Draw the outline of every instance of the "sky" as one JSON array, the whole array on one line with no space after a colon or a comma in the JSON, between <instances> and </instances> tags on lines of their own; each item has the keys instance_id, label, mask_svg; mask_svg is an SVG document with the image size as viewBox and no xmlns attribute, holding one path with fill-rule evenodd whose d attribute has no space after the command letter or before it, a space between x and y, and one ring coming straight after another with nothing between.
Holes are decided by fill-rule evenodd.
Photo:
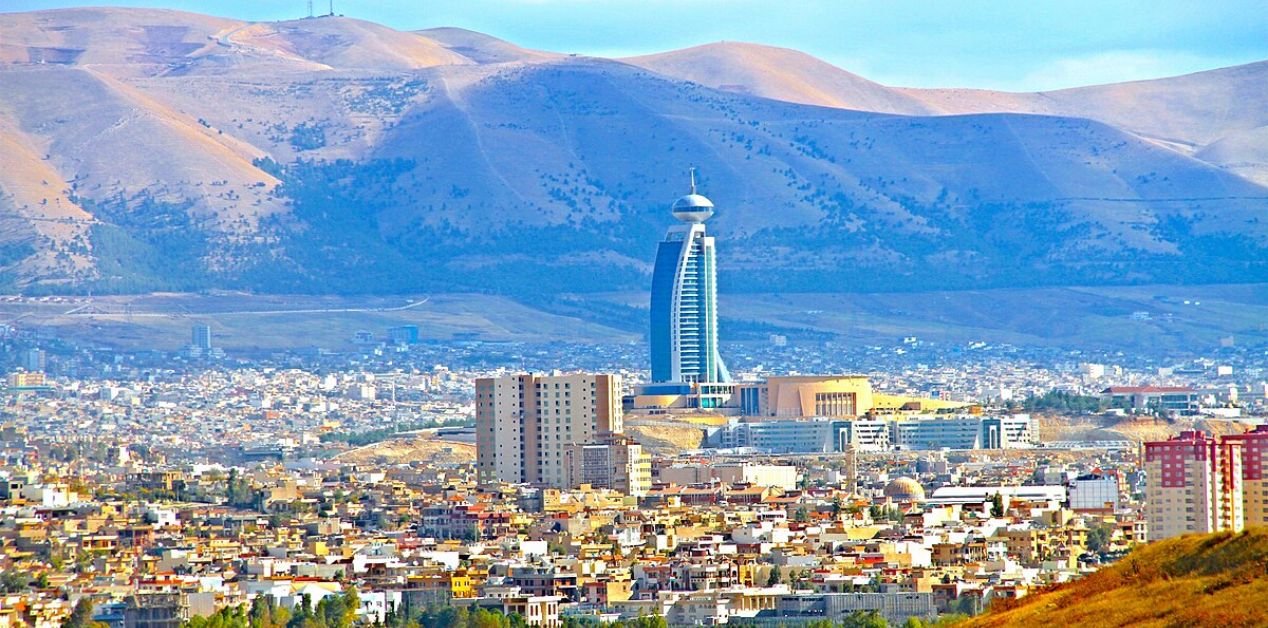
<instances>
[{"instance_id":1,"label":"sky","mask_svg":"<svg viewBox=\"0 0 1268 628\"><path fill-rule=\"evenodd\" d=\"M761 43L798 49L888 86L957 87L1033 91L1161 77L1268 59L1268 13L1263 0L1158 0L1135 2L1102 0L335 0L335 12L406 30L443 26L463 27L506 39L526 47L599 56L623 56L657 52L724 40ZM24 11L90 4L171 8L250 20L289 19L306 15L306 0L80 0L0 0L0 11ZM313 0L321 13L329 0Z\"/></svg>"}]
</instances>

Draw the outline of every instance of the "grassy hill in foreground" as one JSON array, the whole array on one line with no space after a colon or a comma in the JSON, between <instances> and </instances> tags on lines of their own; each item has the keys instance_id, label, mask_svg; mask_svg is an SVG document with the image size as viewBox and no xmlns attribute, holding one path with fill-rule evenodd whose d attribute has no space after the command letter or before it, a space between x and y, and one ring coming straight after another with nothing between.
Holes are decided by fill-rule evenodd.
<instances>
[{"instance_id":1,"label":"grassy hill in foreground","mask_svg":"<svg viewBox=\"0 0 1268 628\"><path fill-rule=\"evenodd\" d=\"M1007 604L994 606L991 612L962 625L968 626L1268 626L1268 584L1268 527L1258 527L1239 533L1192 535L1162 541L1140 548L1116 564L1080 580Z\"/></svg>"}]
</instances>

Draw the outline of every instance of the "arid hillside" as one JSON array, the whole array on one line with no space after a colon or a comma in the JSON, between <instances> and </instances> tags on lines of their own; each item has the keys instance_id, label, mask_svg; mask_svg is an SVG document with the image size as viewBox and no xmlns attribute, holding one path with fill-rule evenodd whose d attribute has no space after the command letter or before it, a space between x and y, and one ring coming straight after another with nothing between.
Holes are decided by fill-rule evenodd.
<instances>
[{"instance_id":1,"label":"arid hillside","mask_svg":"<svg viewBox=\"0 0 1268 628\"><path fill-rule=\"evenodd\" d=\"M986 614L959 625L969 627L1038 626L1268 626L1268 606L1260 602L1268 598L1268 528L1259 527L1239 533L1191 535L1153 543L1136 550L1113 565L1077 581L1009 603L997 603Z\"/></svg>"},{"instance_id":2,"label":"arid hillside","mask_svg":"<svg viewBox=\"0 0 1268 628\"><path fill-rule=\"evenodd\" d=\"M1240 283L1268 281L1268 192L1259 165L1265 152L1263 63L1156 81L1038 94L905 90L881 85L794 50L726 42L631 59L615 60L535 51L461 28L406 32L351 18L329 17L261 23L161 10L88 8L0 15L0 291L124 293L229 289L268 293L391 294L479 291L518 297L645 289L653 246L671 220L666 206L684 190L687 167L698 167L700 186L720 208L709 228L724 242L719 270L726 291L839 293L1082 285Z\"/></svg>"}]
</instances>

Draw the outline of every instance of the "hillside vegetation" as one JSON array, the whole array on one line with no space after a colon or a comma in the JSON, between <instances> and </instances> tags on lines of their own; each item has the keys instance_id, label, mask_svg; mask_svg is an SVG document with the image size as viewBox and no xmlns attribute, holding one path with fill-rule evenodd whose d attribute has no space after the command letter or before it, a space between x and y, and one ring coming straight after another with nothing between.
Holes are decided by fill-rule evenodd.
<instances>
[{"instance_id":1,"label":"hillside vegetation","mask_svg":"<svg viewBox=\"0 0 1268 628\"><path fill-rule=\"evenodd\" d=\"M1138 549L1119 562L1078 581L1010 603L996 603L989 612L962 625L975 627L1026 626L1268 626L1268 531L1261 527L1242 532L1186 536L1154 543Z\"/></svg>"}]
</instances>

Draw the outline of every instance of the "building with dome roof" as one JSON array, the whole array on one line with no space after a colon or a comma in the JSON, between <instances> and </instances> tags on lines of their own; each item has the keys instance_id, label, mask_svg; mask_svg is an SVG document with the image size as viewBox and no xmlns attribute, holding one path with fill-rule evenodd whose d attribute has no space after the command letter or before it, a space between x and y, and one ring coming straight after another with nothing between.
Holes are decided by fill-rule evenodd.
<instances>
[{"instance_id":1,"label":"building with dome roof","mask_svg":"<svg viewBox=\"0 0 1268 628\"><path fill-rule=\"evenodd\" d=\"M883 490L884 496L889 498L896 502L917 502L925 500L925 492L922 486L915 480L909 477L899 477L888 483Z\"/></svg>"},{"instance_id":2,"label":"building with dome roof","mask_svg":"<svg viewBox=\"0 0 1268 628\"><path fill-rule=\"evenodd\" d=\"M704 224L714 213L714 205L708 198L697 193L693 168L690 193L674 201L671 212L681 223L670 227L664 241L659 244L653 271L650 340L652 382L692 384L730 382L730 376L718 351L715 239L707 235Z\"/></svg>"}]
</instances>

